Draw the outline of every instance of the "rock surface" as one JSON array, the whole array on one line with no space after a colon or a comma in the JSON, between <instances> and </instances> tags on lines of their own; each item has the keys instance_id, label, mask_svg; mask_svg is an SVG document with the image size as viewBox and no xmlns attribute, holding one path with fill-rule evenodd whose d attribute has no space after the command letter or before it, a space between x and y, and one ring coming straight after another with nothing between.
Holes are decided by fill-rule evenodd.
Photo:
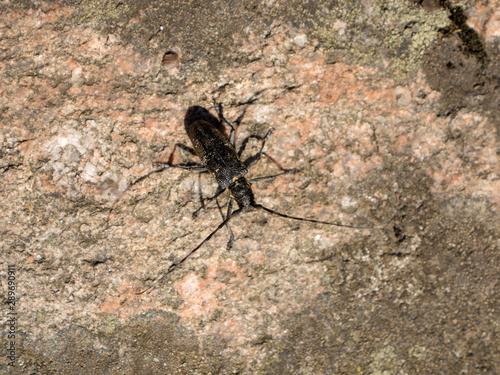
<instances>
[{"instance_id":1,"label":"rock surface","mask_svg":"<svg viewBox=\"0 0 500 375\"><path fill-rule=\"evenodd\" d=\"M0 358L0 373L20 374L500 374L500 255L499 248L500 2L369 0L359 2L245 1L22 1L0 1L0 180L1 231L0 280L4 296L1 335L11 350ZM131 185L137 178L154 170L154 161L167 159L176 142L190 146L183 124L189 107L199 106L215 115L211 100L222 102L226 119L241 119L237 140L274 129L265 151L284 167L300 169L297 174L253 185L258 203L287 214L372 228L355 230L288 220L255 210L241 215L231 222L236 241L232 250L226 251L226 232L221 230L177 271L141 295L170 265L191 250L222 221L216 205L212 204L195 219L190 216L199 207L199 187L205 197L214 194L217 185L209 175L170 168ZM249 177L267 176L280 171L265 158L251 169ZM189 153L178 149L174 162L196 161ZM260 142L249 140L244 156L257 152ZM8 280L15 283L15 305L8 295ZM226 206L227 193L219 201Z\"/></svg>"}]
</instances>

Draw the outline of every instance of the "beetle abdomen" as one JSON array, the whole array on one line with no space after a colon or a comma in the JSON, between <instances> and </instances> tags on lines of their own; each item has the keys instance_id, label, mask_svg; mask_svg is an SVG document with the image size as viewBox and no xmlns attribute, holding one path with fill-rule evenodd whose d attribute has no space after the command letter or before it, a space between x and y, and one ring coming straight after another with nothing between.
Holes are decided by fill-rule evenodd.
<instances>
[{"instance_id":1,"label":"beetle abdomen","mask_svg":"<svg viewBox=\"0 0 500 375\"><path fill-rule=\"evenodd\" d=\"M214 126L208 122L203 120L198 120L189 126L188 133L196 153L200 158L206 167L214 176L222 189L226 188L237 179L247 174L248 170L238 157L234 148L224 135Z\"/></svg>"}]
</instances>

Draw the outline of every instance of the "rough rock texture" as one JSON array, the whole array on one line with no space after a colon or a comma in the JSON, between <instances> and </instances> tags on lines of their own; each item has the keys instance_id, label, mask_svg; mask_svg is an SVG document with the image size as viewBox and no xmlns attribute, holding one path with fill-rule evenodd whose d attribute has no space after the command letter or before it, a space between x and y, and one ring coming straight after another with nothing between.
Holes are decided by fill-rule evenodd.
<instances>
[{"instance_id":1,"label":"rough rock texture","mask_svg":"<svg viewBox=\"0 0 500 375\"><path fill-rule=\"evenodd\" d=\"M336 1L103 1L0 1L0 223L3 347L11 348L0 357L0 373L22 374L500 374L499 132L500 116L500 1L400 1L396 0ZM195 219L190 216L199 206L199 186L204 196L213 195L217 185L209 175L170 168L131 185L136 179L154 170L153 162L167 159L176 143L190 145L183 125L189 107L199 106L215 115L211 102L214 98L221 102L228 120L241 119L237 140L274 129L265 151L284 167L300 169L300 173L253 185L258 203L287 214L373 228L349 229L282 219L257 210L246 213L231 221L236 240L232 251L226 251L226 230L221 230L179 269L141 295L175 261L191 250L222 221L216 205L212 204ZM278 173L278 168L265 158L248 173L252 178ZM178 147L174 162L197 161ZM261 143L251 138L243 155L255 153ZM14 305L7 292L9 274L16 285ZM219 202L227 205L227 193Z\"/></svg>"}]
</instances>

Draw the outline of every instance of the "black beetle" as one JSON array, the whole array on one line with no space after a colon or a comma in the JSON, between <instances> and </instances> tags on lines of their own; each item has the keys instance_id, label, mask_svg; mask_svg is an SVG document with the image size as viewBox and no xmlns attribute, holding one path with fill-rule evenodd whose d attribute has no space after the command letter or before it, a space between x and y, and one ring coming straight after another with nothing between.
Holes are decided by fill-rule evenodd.
<instances>
[{"instance_id":1,"label":"black beetle","mask_svg":"<svg viewBox=\"0 0 500 375\"><path fill-rule=\"evenodd\" d=\"M159 172L170 167L175 167L203 172L207 171L213 175L219 186L214 196L206 199L206 201L212 201L227 189L230 196L227 213L220 224L198 245L180 260L170 266L166 273L155 281L151 286L136 294L141 294L151 289L156 283L160 282L183 263L205 243L233 218L246 210L253 209L261 209L271 214L290 219L341 227L360 229L370 229L325 221L296 217L277 212L256 202L251 186L253 182L268 180L284 174L296 173L294 169L288 170L283 168L271 157L263 151L266 142L273 131L269 131L264 137L256 136L250 136L263 141L259 152L243 161L240 159L244 146L237 152L235 146L235 127L222 116L222 106L214 101L220 124L226 123L231 129L229 139L212 123L203 119L199 119L186 126L187 133L193 145L194 151L181 144L176 145L195 154L200 158L202 163L172 164L174 148L167 163L154 163L161 168L137 179L132 185L142 180L153 173ZM257 178L249 181L245 177L250 167L254 165L263 155L268 158L278 166L282 172L276 175ZM230 237L228 244L229 249L232 245L234 238L228 226ZM204 206L204 201L202 197L202 206L192 216L197 216L199 212ZM232 210L234 200L238 205L238 209Z\"/></svg>"}]
</instances>

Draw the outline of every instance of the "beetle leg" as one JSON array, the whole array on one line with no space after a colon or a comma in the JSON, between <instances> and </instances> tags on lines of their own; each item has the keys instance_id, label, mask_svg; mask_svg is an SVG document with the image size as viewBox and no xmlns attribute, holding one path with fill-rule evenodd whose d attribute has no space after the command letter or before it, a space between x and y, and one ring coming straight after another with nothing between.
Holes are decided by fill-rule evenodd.
<instances>
[{"instance_id":1,"label":"beetle leg","mask_svg":"<svg viewBox=\"0 0 500 375\"><path fill-rule=\"evenodd\" d=\"M157 169L149 172L141 176L135 180L130 183L126 188L113 203L110 209L108 216L108 221L112 212L125 193L133 186L144 180L150 176L154 174L162 172L169 168L177 168L204 173L209 171L200 163L192 162L176 164L173 163L174 154L177 148L178 147L196 156L196 155L193 149L189 147L179 143L177 143L170 154L168 160L164 162L162 161L154 161L153 164Z\"/></svg>"},{"instance_id":2,"label":"beetle leg","mask_svg":"<svg viewBox=\"0 0 500 375\"><path fill-rule=\"evenodd\" d=\"M220 189L222 188L218 187L216 192L214 195L214 196L204 199L204 203L208 203L215 199L222 194L225 190L226 189ZM199 215L200 211L204 209L205 208L203 205L197 209L193 214L193 218L197 217ZM206 204L205 205L206 207Z\"/></svg>"},{"instance_id":3,"label":"beetle leg","mask_svg":"<svg viewBox=\"0 0 500 375\"><path fill-rule=\"evenodd\" d=\"M204 173L208 172L208 171L205 167L200 164L196 163L192 163L172 164L164 163L160 161L155 161L154 165L159 168L158 169L149 173L148 175L155 173L161 172L166 169L171 168L177 168L191 171L195 172ZM135 184L145 178L147 176L142 176L137 180L132 183Z\"/></svg>"},{"instance_id":4,"label":"beetle leg","mask_svg":"<svg viewBox=\"0 0 500 375\"><path fill-rule=\"evenodd\" d=\"M199 173L198 176L198 193L201 207L199 208L204 209L205 207L204 200L201 185L201 173Z\"/></svg>"},{"instance_id":5,"label":"beetle leg","mask_svg":"<svg viewBox=\"0 0 500 375\"><path fill-rule=\"evenodd\" d=\"M197 156L196 155L195 151L191 148L180 143L176 143L173 148L169 155L168 160L165 162L159 162L156 164L164 164L173 165L173 161L175 153L178 147L190 153L195 156Z\"/></svg>"},{"instance_id":6,"label":"beetle leg","mask_svg":"<svg viewBox=\"0 0 500 375\"><path fill-rule=\"evenodd\" d=\"M241 156L245 149L250 139L254 139L261 140L263 139L263 137L258 135L248 135L241 143L238 152L238 157L242 158L241 157Z\"/></svg>"},{"instance_id":7,"label":"beetle leg","mask_svg":"<svg viewBox=\"0 0 500 375\"><path fill-rule=\"evenodd\" d=\"M229 223L228 221L226 224L226 226L228 230L229 237L227 245L227 250L231 250L234 241L234 237L233 233L230 228ZM232 213L233 203L234 199L230 199L228 203L227 213L226 214L226 218L228 218L230 217Z\"/></svg>"},{"instance_id":8,"label":"beetle leg","mask_svg":"<svg viewBox=\"0 0 500 375\"><path fill-rule=\"evenodd\" d=\"M197 246L181 259L177 263L173 263L163 275L155 280L153 282L150 286L143 290L135 293L136 294L142 294L152 289L156 284L161 282L172 272L176 269L180 267L184 262L198 250L208 241L224 226L234 217L240 214L244 209L240 208L235 211L228 217L214 230Z\"/></svg>"},{"instance_id":9,"label":"beetle leg","mask_svg":"<svg viewBox=\"0 0 500 375\"><path fill-rule=\"evenodd\" d=\"M162 171L168 168L177 168L204 173L208 171L203 164L196 162L191 162L175 164L173 162L175 152L178 147L190 153L195 156L197 156L193 149L180 143L176 143L167 161L163 161L159 160L153 162L153 165L159 168L157 171L153 171L152 173L157 173ZM144 176L136 180L133 184L137 183L140 180L144 179Z\"/></svg>"},{"instance_id":10,"label":"beetle leg","mask_svg":"<svg viewBox=\"0 0 500 375\"><path fill-rule=\"evenodd\" d=\"M180 143L176 143L174 147L174 149L171 153L172 156L176 148L178 147L186 151L192 155L196 157L198 157L198 156L194 150L194 149L190 147Z\"/></svg>"},{"instance_id":11,"label":"beetle leg","mask_svg":"<svg viewBox=\"0 0 500 375\"><path fill-rule=\"evenodd\" d=\"M298 170L294 168L288 169L281 166L274 158L267 154L268 153L263 152L262 154L267 158L274 164L278 167L278 169L285 173L293 174L298 172Z\"/></svg>"},{"instance_id":12,"label":"beetle leg","mask_svg":"<svg viewBox=\"0 0 500 375\"><path fill-rule=\"evenodd\" d=\"M263 151L264 148L267 141L272 134L274 130L270 130L264 137L257 136L255 135L247 137L242 143L240 150L238 153L239 157L243 151L244 146L246 146L246 142L248 142L248 139L252 138L263 139L262 144L260 149L258 153L252 156L251 156L244 161L245 167L250 168L258 162L262 156L262 155L266 155L267 156ZM274 161L271 157L270 160ZM280 169L282 169L280 165Z\"/></svg>"},{"instance_id":13,"label":"beetle leg","mask_svg":"<svg viewBox=\"0 0 500 375\"><path fill-rule=\"evenodd\" d=\"M289 175L297 173L297 171L293 169L289 169L291 170L285 170L285 171L278 174L273 175L269 176L260 177L249 180L250 183L252 184L258 182L273 180L275 178L282 175Z\"/></svg>"},{"instance_id":14,"label":"beetle leg","mask_svg":"<svg viewBox=\"0 0 500 375\"><path fill-rule=\"evenodd\" d=\"M219 122L222 124L226 124L227 125L231 128L229 136L229 142L235 147L236 140L235 137L236 129L223 115L222 103L218 103L214 98L213 103L214 107L217 113L219 118Z\"/></svg>"},{"instance_id":15,"label":"beetle leg","mask_svg":"<svg viewBox=\"0 0 500 375\"><path fill-rule=\"evenodd\" d=\"M230 198L228 204L226 216L223 215L222 209L218 201L219 200L216 200L218 208L223 220L224 220L225 222L226 218L230 217L232 212L233 207L233 203L234 199ZM226 225L228 232L229 238L227 244L227 250L231 250L232 246L234 242L234 236L228 222L227 221Z\"/></svg>"},{"instance_id":16,"label":"beetle leg","mask_svg":"<svg viewBox=\"0 0 500 375\"><path fill-rule=\"evenodd\" d=\"M176 164L173 163L174 155L177 148L178 147L190 153L195 156L197 156L193 149L180 143L175 143L174 147L169 156L168 160L164 162L160 160L155 162L154 160L153 165L160 168L166 169L170 167L185 169L190 170L202 172L207 172L206 168L201 163L193 162L184 163Z\"/></svg>"}]
</instances>

